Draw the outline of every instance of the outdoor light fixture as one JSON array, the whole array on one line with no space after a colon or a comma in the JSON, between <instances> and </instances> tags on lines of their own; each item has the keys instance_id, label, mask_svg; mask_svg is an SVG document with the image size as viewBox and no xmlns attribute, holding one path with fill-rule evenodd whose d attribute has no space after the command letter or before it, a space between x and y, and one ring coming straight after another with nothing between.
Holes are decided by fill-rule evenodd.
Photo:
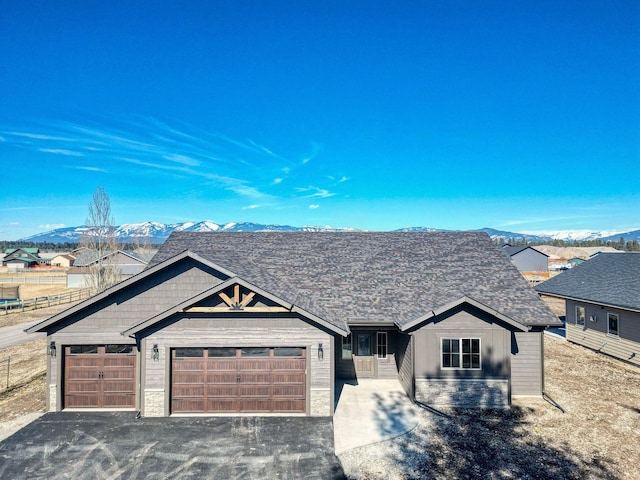
<instances>
[{"instance_id":1,"label":"outdoor light fixture","mask_svg":"<svg viewBox=\"0 0 640 480\"><path fill-rule=\"evenodd\" d=\"M56 348L55 341L51 341L49 345L48 352L51 357L56 357Z\"/></svg>"},{"instance_id":2,"label":"outdoor light fixture","mask_svg":"<svg viewBox=\"0 0 640 480\"><path fill-rule=\"evenodd\" d=\"M323 347L322 343L319 343L318 346L318 359L321 360L323 359Z\"/></svg>"},{"instance_id":3,"label":"outdoor light fixture","mask_svg":"<svg viewBox=\"0 0 640 480\"><path fill-rule=\"evenodd\" d=\"M151 356L152 360L157 362L159 359L159 351L158 346L157 344L153 344Z\"/></svg>"}]
</instances>

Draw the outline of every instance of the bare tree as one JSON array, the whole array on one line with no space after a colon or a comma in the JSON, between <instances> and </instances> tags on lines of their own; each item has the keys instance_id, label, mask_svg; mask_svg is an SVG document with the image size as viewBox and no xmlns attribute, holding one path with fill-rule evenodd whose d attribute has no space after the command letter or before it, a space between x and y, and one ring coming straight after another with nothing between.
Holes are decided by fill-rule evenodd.
<instances>
[{"instance_id":1,"label":"bare tree","mask_svg":"<svg viewBox=\"0 0 640 480\"><path fill-rule=\"evenodd\" d=\"M88 286L97 290L101 291L118 282L120 278L120 273L115 261L119 247L118 240L116 236L114 220L111 211L110 198L103 187L97 187L88 206L89 213L85 223L86 229L80 241L80 247L85 249L87 261L88 277Z\"/></svg>"}]
</instances>

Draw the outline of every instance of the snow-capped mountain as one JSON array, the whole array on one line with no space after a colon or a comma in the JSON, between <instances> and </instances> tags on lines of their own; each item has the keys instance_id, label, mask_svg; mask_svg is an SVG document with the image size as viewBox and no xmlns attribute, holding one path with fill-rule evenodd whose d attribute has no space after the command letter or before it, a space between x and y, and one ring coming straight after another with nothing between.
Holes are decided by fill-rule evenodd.
<instances>
[{"instance_id":1,"label":"snow-capped mountain","mask_svg":"<svg viewBox=\"0 0 640 480\"><path fill-rule=\"evenodd\" d=\"M121 242L130 243L138 241L148 243L163 243L170 234L174 231L201 232L247 232L270 231L303 231L312 232L329 231L333 232L340 231L356 231L351 228L337 228L329 226L312 226L296 227L285 225L267 225L245 222L220 224L210 221L176 223L169 224L149 221L135 224L123 224L115 228L115 234ZM53 230L20 239L20 241L62 243L66 242L77 243L87 230L85 226L66 227Z\"/></svg>"},{"instance_id":2,"label":"snow-capped mountain","mask_svg":"<svg viewBox=\"0 0 640 480\"><path fill-rule=\"evenodd\" d=\"M163 243L168 236L174 231L213 232L243 232L276 231L331 232L346 231L358 231L353 228L337 228L329 226L309 226L297 227L286 225L267 225L245 222L231 222L224 224L218 224L211 221L189 222L167 224L156 222L149 221L140 223L119 225L116 229L116 235L123 243L132 243L137 241L147 243ZM627 241L636 240L640 241L640 230L628 231L604 231L574 230L534 231L519 233L488 228L484 228L473 231L484 231L493 239L512 240L526 240L536 242L543 242L557 239L569 242L583 240L600 239L604 241L617 241L622 237ZM64 242L77 243L87 230L86 226L60 228L20 239L20 241L62 243ZM395 231L416 232L447 231L446 230L428 227L406 227Z\"/></svg>"}]
</instances>

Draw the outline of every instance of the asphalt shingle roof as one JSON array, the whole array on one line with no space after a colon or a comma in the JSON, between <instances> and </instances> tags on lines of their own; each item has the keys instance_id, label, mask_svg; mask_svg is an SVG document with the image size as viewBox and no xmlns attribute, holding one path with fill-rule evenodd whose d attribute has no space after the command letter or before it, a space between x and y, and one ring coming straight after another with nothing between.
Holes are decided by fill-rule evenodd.
<instances>
[{"instance_id":1,"label":"asphalt shingle roof","mask_svg":"<svg viewBox=\"0 0 640 480\"><path fill-rule=\"evenodd\" d=\"M402 325L465 296L473 299L524 325L547 325L559 322L510 261L484 232L304 232L220 233L174 232L161 247L147 268L188 250L234 273L241 278L336 325L387 322Z\"/></svg>"},{"instance_id":2,"label":"asphalt shingle roof","mask_svg":"<svg viewBox=\"0 0 640 480\"><path fill-rule=\"evenodd\" d=\"M534 287L540 293L582 300L592 303L607 305L636 310L640 310L640 253L599 253L598 255Z\"/></svg>"}]
</instances>

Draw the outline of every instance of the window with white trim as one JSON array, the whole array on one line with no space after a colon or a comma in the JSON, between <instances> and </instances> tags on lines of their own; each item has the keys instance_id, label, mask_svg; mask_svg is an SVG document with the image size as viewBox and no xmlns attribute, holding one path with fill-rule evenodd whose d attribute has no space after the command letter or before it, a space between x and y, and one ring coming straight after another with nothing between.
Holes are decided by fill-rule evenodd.
<instances>
[{"instance_id":1,"label":"window with white trim","mask_svg":"<svg viewBox=\"0 0 640 480\"><path fill-rule=\"evenodd\" d=\"M607 316L608 331L606 332L610 335L618 336L619 334L619 318L618 314L610 313L608 313Z\"/></svg>"},{"instance_id":2,"label":"window with white trim","mask_svg":"<svg viewBox=\"0 0 640 480\"><path fill-rule=\"evenodd\" d=\"M353 335L349 334L345 337L342 337L342 359L349 360L352 358L352 336Z\"/></svg>"},{"instance_id":3,"label":"window with white trim","mask_svg":"<svg viewBox=\"0 0 640 480\"><path fill-rule=\"evenodd\" d=\"M584 326L585 325L586 315L586 310L584 306L576 306L576 325Z\"/></svg>"},{"instance_id":4,"label":"window with white trim","mask_svg":"<svg viewBox=\"0 0 640 480\"><path fill-rule=\"evenodd\" d=\"M480 369L481 365L480 342L480 338L443 338L441 341L441 365L443 369Z\"/></svg>"}]
</instances>

